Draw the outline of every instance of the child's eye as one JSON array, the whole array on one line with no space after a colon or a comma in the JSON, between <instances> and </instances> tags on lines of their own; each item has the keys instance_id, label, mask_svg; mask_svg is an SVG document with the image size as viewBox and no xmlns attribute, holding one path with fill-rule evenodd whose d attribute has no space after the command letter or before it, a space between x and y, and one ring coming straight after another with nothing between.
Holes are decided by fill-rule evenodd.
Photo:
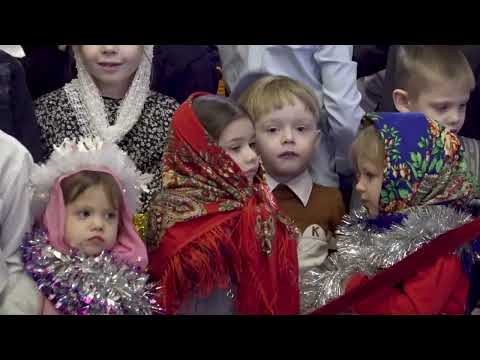
<instances>
[{"instance_id":1,"label":"child's eye","mask_svg":"<svg viewBox=\"0 0 480 360\"><path fill-rule=\"evenodd\" d=\"M267 131L267 132L271 133L275 133L277 130L277 128L271 127L272 128L268 128Z\"/></svg>"},{"instance_id":2,"label":"child's eye","mask_svg":"<svg viewBox=\"0 0 480 360\"><path fill-rule=\"evenodd\" d=\"M82 210L78 212L78 216L82 219L84 219L90 216L91 214L92 213L88 210Z\"/></svg>"},{"instance_id":3,"label":"child's eye","mask_svg":"<svg viewBox=\"0 0 480 360\"><path fill-rule=\"evenodd\" d=\"M231 147L230 150L234 152L238 152L240 150L240 146L233 146L235 147Z\"/></svg>"},{"instance_id":4,"label":"child's eye","mask_svg":"<svg viewBox=\"0 0 480 360\"><path fill-rule=\"evenodd\" d=\"M107 219L112 220L116 218L117 217L117 213L115 212L110 212L106 214Z\"/></svg>"},{"instance_id":5,"label":"child's eye","mask_svg":"<svg viewBox=\"0 0 480 360\"><path fill-rule=\"evenodd\" d=\"M448 105L446 104L442 104L438 105L435 107L437 111L442 112L446 111L447 109L448 111Z\"/></svg>"},{"instance_id":6,"label":"child's eye","mask_svg":"<svg viewBox=\"0 0 480 360\"><path fill-rule=\"evenodd\" d=\"M251 142L249 145L251 149L255 150L256 146L256 143L255 142Z\"/></svg>"}]
</instances>

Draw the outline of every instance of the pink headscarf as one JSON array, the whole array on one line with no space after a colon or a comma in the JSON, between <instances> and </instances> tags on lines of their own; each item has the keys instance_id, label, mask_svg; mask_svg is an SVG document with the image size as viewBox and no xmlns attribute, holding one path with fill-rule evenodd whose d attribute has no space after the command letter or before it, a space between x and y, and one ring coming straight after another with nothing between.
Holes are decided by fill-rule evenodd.
<instances>
[{"instance_id":1,"label":"pink headscarf","mask_svg":"<svg viewBox=\"0 0 480 360\"><path fill-rule=\"evenodd\" d=\"M75 172L67 174L58 178L55 183L50 194L49 201L45 210L42 221L43 225L47 229L49 243L57 250L63 252L68 251L69 247L64 238L65 216L66 210L64 202L63 193L60 184L66 178L85 170L102 172L110 175L114 178L120 189L123 189L117 177L107 169L96 168L84 168ZM133 216L127 208L124 192L122 190L122 197L119 212L120 216L119 229L116 245L112 248L112 253L115 258L126 263L145 269L148 263L146 246L137 233L133 224Z\"/></svg>"}]
</instances>

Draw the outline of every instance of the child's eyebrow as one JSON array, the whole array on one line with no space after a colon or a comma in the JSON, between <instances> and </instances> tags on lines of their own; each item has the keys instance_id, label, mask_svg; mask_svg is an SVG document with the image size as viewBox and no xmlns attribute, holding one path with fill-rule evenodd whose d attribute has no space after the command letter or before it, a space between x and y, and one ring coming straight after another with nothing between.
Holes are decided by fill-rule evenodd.
<instances>
[{"instance_id":1,"label":"child's eyebrow","mask_svg":"<svg viewBox=\"0 0 480 360\"><path fill-rule=\"evenodd\" d=\"M436 100L432 100L431 103L436 105L440 104L449 103L452 101L448 99L434 99Z\"/></svg>"},{"instance_id":2,"label":"child's eyebrow","mask_svg":"<svg viewBox=\"0 0 480 360\"><path fill-rule=\"evenodd\" d=\"M235 137L237 138L229 139L228 142L232 142L243 141L244 139L244 137Z\"/></svg>"},{"instance_id":3,"label":"child's eyebrow","mask_svg":"<svg viewBox=\"0 0 480 360\"><path fill-rule=\"evenodd\" d=\"M294 123L314 122L315 123L316 122L315 118L305 117L296 117L288 119L288 120ZM271 119L265 120L261 124L265 126L272 125L280 123L280 124L283 123L284 119L272 118Z\"/></svg>"},{"instance_id":4,"label":"child's eyebrow","mask_svg":"<svg viewBox=\"0 0 480 360\"><path fill-rule=\"evenodd\" d=\"M261 122L262 125L269 125L273 123L277 123L281 122L281 120L277 118L269 118L271 119L267 119Z\"/></svg>"}]
</instances>

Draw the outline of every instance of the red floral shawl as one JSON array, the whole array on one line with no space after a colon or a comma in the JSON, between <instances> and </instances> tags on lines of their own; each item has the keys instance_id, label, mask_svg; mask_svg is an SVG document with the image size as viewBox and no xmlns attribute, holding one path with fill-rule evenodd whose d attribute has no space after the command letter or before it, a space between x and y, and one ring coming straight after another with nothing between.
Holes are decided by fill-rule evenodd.
<instances>
[{"instance_id":1,"label":"red floral shawl","mask_svg":"<svg viewBox=\"0 0 480 360\"><path fill-rule=\"evenodd\" d=\"M194 293L207 297L215 288L228 288L231 280L236 286L235 302L237 312L241 314L296 314L299 310L297 239L295 228L283 217L268 190L260 170L251 187L237 165L215 142L204 129L192 109L192 98L205 94L199 93L192 95L174 114L172 128L164 154L162 173L163 191L156 196L151 206L148 236L150 270L153 278L160 281L164 287L157 299L169 313L175 313L186 298Z\"/></svg>"}]
</instances>

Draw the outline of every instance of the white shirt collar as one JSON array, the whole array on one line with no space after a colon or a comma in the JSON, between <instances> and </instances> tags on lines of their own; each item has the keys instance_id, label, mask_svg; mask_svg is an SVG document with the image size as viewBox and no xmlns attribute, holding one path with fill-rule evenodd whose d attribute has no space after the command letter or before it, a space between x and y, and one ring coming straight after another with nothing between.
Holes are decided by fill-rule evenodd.
<instances>
[{"instance_id":1,"label":"white shirt collar","mask_svg":"<svg viewBox=\"0 0 480 360\"><path fill-rule=\"evenodd\" d=\"M305 208L308 203L313 187L313 182L312 177L308 170L305 170L303 173L284 184L289 187L300 200ZM270 190L273 191L280 183L268 174L266 174L266 180Z\"/></svg>"},{"instance_id":2,"label":"white shirt collar","mask_svg":"<svg viewBox=\"0 0 480 360\"><path fill-rule=\"evenodd\" d=\"M6 52L10 55L17 58L21 58L25 56L25 54L21 45L0 45L0 50L2 50Z\"/></svg>"}]
</instances>

